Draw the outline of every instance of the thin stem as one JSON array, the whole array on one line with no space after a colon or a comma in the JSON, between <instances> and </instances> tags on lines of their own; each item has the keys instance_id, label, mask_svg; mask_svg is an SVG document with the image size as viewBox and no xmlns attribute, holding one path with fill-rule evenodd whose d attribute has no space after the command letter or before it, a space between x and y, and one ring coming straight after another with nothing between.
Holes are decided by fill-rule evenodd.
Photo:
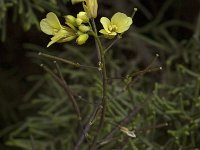
<instances>
[{"instance_id":1,"label":"thin stem","mask_svg":"<svg viewBox=\"0 0 200 150\"><path fill-rule=\"evenodd\" d=\"M87 122L86 126L84 130L84 133L87 135L92 125L91 123L95 118L98 112L99 112L99 108L100 108L98 104L95 108L94 106L94 109L90 116L88 121ZM83 133L80 137L80 138L77 143L74 150L79 150L80 147L84 140L85 136Z\"/></svg>"},{"instance_id":2,"label":"thin stem","mask_svg":"<svg viewBox=\"0 0 200 150\"><path fill-rule=\"evenodd\" d=\"M78 120L82 130L83 134L87 141L88 143L88 140L84 129L81 121L82 119L81 115L80 110L76 101L73 95L71 90L66 81L65 81L60 69L60 68L56 61L54 61L54 62L56 66L57 71L59 75L59 77L47 67L42 64L41 63L41 67L51 75L64 89L72 103L75 110L77 114Z\"/></svg>"},{"instance_id":3,"label":"thin stem","mask_svg":"<svg viewBox=\"0 0 200 150\"><path fill-rule=\"evenodd\" d=\"M132 13L131 17L132 19L135 15L135 13L136 13L138 9L136 8L135 7Z\"/></svg>"},{"instance_id":4,"label":"thin stem","mask_svg":"<svg viewBox=\"0 0 200 150\"><path fill-rule=\"evenodd\" d=\"M98 69L98 67L83 65L82 65L78 63L73 62L69 60L64 59L56 56L54 56L47 54L39 52L38 55L41 56L48 58L49 58L56 61L60 61L64 63L72 65L79 68L94 69Z\"/></svg>"},{"instance_id":5,"label":"thin stem","mask_svg":"<svg viewBox=\"0 0 200 150\"><path fill-rule=\"evenodd\" d=\"M56 67L57 72L62 81L65 81L61 71L60 67L56 61L54 61L54 63Z\"/></svg>"},{"instance_id":6,"label":"thin stem","mask_svg":"<svg viewBox=\"0 0 200 150\"><path fill-rule=\"evenodd\" d=\"M117 36L117 38L113 40L111 44L104 50L104 54L109 50L110 50L111 47L121 39L121 36Z\"/></svg>"},{"instance_id":7,"label":"thin stem","mask_svg":"<svg viewBox=\"0 0 200 150\"><path fill-rule=\"evenodd\" d=\"M46 66L45 67L42 63L41 66L41 67L53 77L64 89L64 90L68 96L70 100L71 101L73 106L75 110L79 121L81 121L82 117L81 116L80 110L76 101L73 95L72 94L70 89L66 82L65 82L61 79L53 72Z\"/></svg>"},{"instance_id":8,"label":"thin stem","mask_svg":"<svg viewBox=\"0 0 200 150\"><path fill-rule=\"evenodd\" d=\"M159 124L153 126L149 126L144 128L140 128L135 130L136 133L140 133L148 131L152 129L165 127L169 125L168 124L167 122Z\"/></svg>"},{"instance_id":9,"label":"thin stem","mask_svg":"<svg viewBox=\"0 0 200 150\"><path fill-rule=\"evenodd\" d=\"M135 82L146 73L155 71L162 70L162 67L157 68L153 69L150 69L151 67L156 61L159 56L157 53L155 57L151 62L143 71L138 74L136 78L132 79L131 80L125 87L126 90L129 85L134 83ZM131 77L135 75L135 73L132 73L127 76L130 77Z\"/></svg>"},{"instance_id":10,"label":"thin stem","mask_svg":"<svg viewBox=\"0 0 200 150\"><path fill-rule=\"evenodd\" d=\"M133 107L133 108L129 114L122 120L118 123L118 126L115 126L111 132L106 136L105 136L104 140L103 140L98 144L98 148L99 147L110 142L113 138L114 134L118 131L119 131L119 125L122 126L126 124L129 124L134 116L136 116L141 109L145 107L143 106L146 106L149 101L146 101L142 104L137 105L139 106Z\"/></svg>"},{"instance_id":11,"label":"thin stem","mask_svg":"<svg viewBox=\"0 0 200 150\"><path fill-rule=\"evenodd\" d=\"M99 46L96 38L95 39L95 43L97 51L97 55L100 62L101 60L101 54ZM97 35L98 37L98 34L96 26L94 19L92 19L92 26L96 37Z\"/></svg>"},{"instance_id":12,"label":"thin stem","mask_svg":"<svg viewBox=\"0 0 200 150\"><path fill-rule=\"evenodd\" d=\"M96 26L93 18L92 22L94 30L96 35L94 36L98 46L97 49L100 54L100 68L101 68L100 70L102 75L103 89L102 94L102 98L101 105L102 109L99 125L99 127L98 127L96 135L94 136L92 144L90 148L91 150L95 149L97 140L104 123L105 118L106 106L106 98L107 84L107 80L106 65L104 51L104 49L100 40L97 34L97 31Z\"/></svg>"},{"instance_id":13,"label":"thin stem","mask_svg":"<svg viewBox=\"0 0 200 150\"><path fill-rule=\"evenodd\" d=\"M149 68L148 70L143 70L133 73L130 75L128 75L128 77L134 77L142 74L154 72L161 70L162 70L162 67L157 67L153 68ZM127 76L123 76L121 77L108 77L107 80L123 80L127 78Z\"/></svg>"},{"instance_id":14,"label":"thin stem","mask_svg":"<svg viewBox=\"0 0 200 150\"><path fill-rule=\"evenodd\" d=\"M36 146L34 138L31 134L30 137L32 150L36 150Z\"/></svg>"},{"instance_id":15,"label":"thin stem","mask_svg":"<svg viewBox=\"0 0 200 150\"><path fill-rule=\"evenodd\" d=\"M70 91L74 97L76 97L80 100L81 100L86 103L92 105L97 105L97 103L90 102L87 100L78 95L73 91L70 89ZM60 78L61 78L63 82L66 82L63 76L59 66L57 62L55 60L54 63L56 67L56 69Z\"/></svg>"}]
</instances>

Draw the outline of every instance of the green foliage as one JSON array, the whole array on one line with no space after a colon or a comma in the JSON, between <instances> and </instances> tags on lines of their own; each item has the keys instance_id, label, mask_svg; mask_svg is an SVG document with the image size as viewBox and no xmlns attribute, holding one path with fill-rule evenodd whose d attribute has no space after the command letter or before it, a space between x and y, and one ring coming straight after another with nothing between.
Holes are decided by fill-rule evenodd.
<instances>
[{"instance_id":1,"label":"green foliage","mask_svg":"<svg viewBox=\"0 0 200 150\"><path fill-rule=\"evenodd\" d=\"M59 14L59 6L58 1L54 0L9 0L1 0L0 3L0 25L1 41L5 41L7 32L7 24L9 20L9 23L11 19L13 23L20 23L24 30L27 31L31 28L32 25L37 25L35 26L39 27L39 22L37 12L42 13L46 12L51 11L55 12ZM70 0L63 0L63 4L68 2Z\"/></svg>"}]
</instances>

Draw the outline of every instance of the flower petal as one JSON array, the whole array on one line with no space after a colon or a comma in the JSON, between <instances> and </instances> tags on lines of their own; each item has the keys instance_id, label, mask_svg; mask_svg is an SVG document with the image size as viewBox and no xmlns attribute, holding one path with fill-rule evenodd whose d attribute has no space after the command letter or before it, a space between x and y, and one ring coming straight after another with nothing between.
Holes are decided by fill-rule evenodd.
<instances>
[{"instance_id":1,"label":"flower petal","mask_svg":"<svg viewBox=\"0 0 200 150\"><path fill-rule=\"evenodd\" d=\"M132 23L132 18L127 16L126 14L118 12L119 13L114 14L112 18L111 19L111 23L112 25L116 25L117 27L117 31L118 33L122 33L126 31L130 28L130 26Z\"/></svg>"},{"instance_id":2,"label":"flower petal","mask_svg":"<svg viewBox=\"0 0 200 150\"><path fill-rule=\"evenodd\" d=\"M59 32L55 34L56 35L52 37L50 42L48 43L47 47L48 47L53 44L57 42L61 39L66 37L67 31L63 30L60 30Z\"/></svg>"},{"instance_id":3,"label":"flower petal","mask_svg":"<svg viewBox=\"0 0 200 150\"><path fill-rule=\"evenodd\" d=\"M112 32L107 35L111 35L114 36L118 34L116 32Z\"/></svg>"},{"instance_id":4,"label":"flower petal","mask_svg":"<svg viewBox=\"0 0 200 150\"><path fill-rule=\"evenodd\" d=\"M50 41L47 46L48 47L55 43L55 41Z\"/></svg>"},{"instance_id":5,"label":"flower petal","mask_svg":"<svg viewBox=\"0 0 200 150\"><path fill-rule=\"evenodd\" d=\"M47 14L46 19L47 23L49 23L49 25L56 29L61 29L62 27L56 15L52 12L51 12Z\"/></svg>"},{"instance_id":6,"label":"flower petal","mask_svg":"<svg viewBox=\"0 0 200 150\"><path fill-rule=\"evenodd\" d=\"M111 34L107 35L104 35L105 38L112 39L117 35L115 34Z\"/></svg>"},{"instance_id":7,"label":"flower petal","mask_svg":"<svg viewBox=\"0 0 200 150\"><path fill-rule=\"evenodd\" d=\"M103 34L105 38L111 39L115 37L117 34L116 32L112 32L108 33L105 29L101 29L99 32Z\"/></svg>"},{"instance_id":8,"label":"flower petal","mask_svg":"<svg viewBox=\"0 0 200 150\"><path fill-rule=\"evenodd\" d=\"M103 34L109 34L105 29L101 29L99 32Z\"/></svg>"},{"instance_id":9,"label":"flower petal","mask_svg":"<svg viewBox=\"0 0 200 150\"><path fill-rule=\"evenodd\" d=\"M54 35L54 31L52 27L47 23L46 19L42 19L40 22L40 27L42 31L43 32L49 35Z\"/></svg>"},{"instance_id":10,"label":"flower petal","mask_svg":"<svg viewBox=\"0 0 200 150\"><path fill-rule=\"evenodd\" d=\"M105 29L101 29L99 32L105 35L114 35L114 36L118 34L116 32L112 32L108 33Z\"/></svg>"},{"instance_id":11,"label":"flower petal","mask_svg":"<svg viewBox=\"0 0 200 150\"><path fill-rule=\"evenodd\" d=\"M102 17L100 20L100 21L104 28L106 32L110 33L109 29L108 28L111 23L109 19L105 17Z\"/></svg>"}]
</instances>

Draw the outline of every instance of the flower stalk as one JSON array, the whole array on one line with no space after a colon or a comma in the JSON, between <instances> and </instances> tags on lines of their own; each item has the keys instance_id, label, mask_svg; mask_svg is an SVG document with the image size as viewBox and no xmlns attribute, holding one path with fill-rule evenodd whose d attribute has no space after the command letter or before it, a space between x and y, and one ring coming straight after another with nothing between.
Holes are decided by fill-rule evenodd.
<instances>
[{"instance_id":1,"label":"flower stalk","mask_svg":"<svg viewBox=\"0 0 200 150\"><path fill-rule=\"evenodd\" d=\"M100 133L100 132L102 129L104 123L106 110L106 104L107 106L106 98L107 84L107 80L106 63L105 58L103 45L102 44L98 36L97 30L96 27L94 20L95 19L92 19L92 23L95 34L94 35L96 42L98 52L100 55L100 61L99 59L100 65L100 69L102 77L102 82L103 86L102 97L101 105L100 105L102 108L101 117L100 115L100 120L97 132L93 139L90 149L92 150L95 149L96 142Z\"/></svg>"}]
</instances>

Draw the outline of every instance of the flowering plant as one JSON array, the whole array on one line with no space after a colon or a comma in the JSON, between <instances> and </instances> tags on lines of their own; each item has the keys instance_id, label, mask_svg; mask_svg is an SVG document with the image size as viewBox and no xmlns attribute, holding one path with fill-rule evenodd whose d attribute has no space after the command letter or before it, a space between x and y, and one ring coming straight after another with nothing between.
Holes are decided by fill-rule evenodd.
<instances>
[{"instance_id":1,"label":"flowering plant","mask_svg":"<svg viewBox=\"0 0 200 150\"><path fill-rule=\"evenodd\" d=\"M56 43L70 42L76 39L76 43L79 45L86 43L90 36L95 39L97 52L98 56L98 63L97 67L91 66L87 66L54 56L49 55L47 54L39 53L39 55L53 59L57 61L61 61L77 67L84 68L95 69L100 72L102 85L102 96L100 101L97 107L94 112L93 117L89 121L89 122L83 130L83 134L85 138L87 138L86 134L88 134L90 128L94 123L97 117L99 120L99 127L94 135L90 145L90 149L97 149L98 138L105 122L105 119L107 104L108 103L107 98L108 81L106 61L106 53L122 35L126 31L130 28L133 22L132 20L135 13L137 9L135 9L133 14L130 18L125 14L121 12L116 12L113 16L110 21L107 17L102 17L100 20L103 28L98 31L96 27L95 20L97 16L98 8L98 0L72 0L72 4L82 2L84 11L79 12L76 17L71 15L65 15L65 24L61 25L60 21L59 21L57 16L52 12L48 13L45 19L42 19L40 23L41 30L46 34L53 36L47 46L48 47L53 44ZM54 77L65 90L70 99L78 118L79 122L82 128L82 117L80 112L79 106L75 99L73 94L68 86L62 76L59 78L45 66L43 64L42 67ZM119 130L126 134L127 136L135 138L136 136L134 132L125 127L120 126ZM111 39L115 38L113 42L105 49L102 43L100 37ZM81 139L78 145L84 141ZM127 79L131 80L131 75ZM101 33L101 36L98 34Z\"/></svg>"}]
</instances>

